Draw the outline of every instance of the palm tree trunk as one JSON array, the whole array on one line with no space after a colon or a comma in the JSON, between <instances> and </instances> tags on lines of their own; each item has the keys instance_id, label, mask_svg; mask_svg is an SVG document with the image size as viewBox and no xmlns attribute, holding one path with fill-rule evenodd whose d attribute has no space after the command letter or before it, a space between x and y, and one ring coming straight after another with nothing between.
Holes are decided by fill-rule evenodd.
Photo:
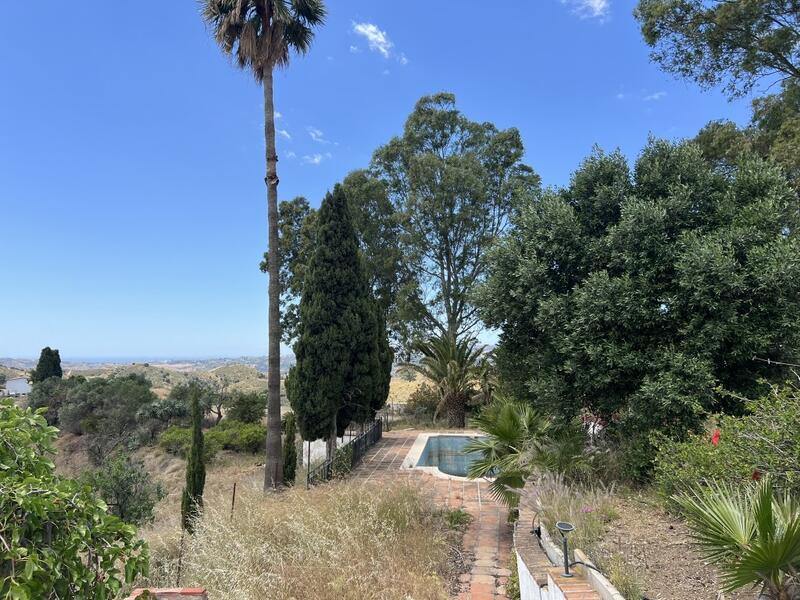
<instances>
[{"instance_id":1,"label":"palm tree trunk","mask_svg":"<svg viewBox=\"0 0 800 600\"><path fill-rule=\"evenodd\" d=\"M278 186L273 97L273 76L272 69L267 69L263 79L266 153L266 166L267 174L265 180L267 188L268 219L269 327L268 364L268 395L266 453L264 490L274 489L283 484L281 431L280 366L280 314L279 297L280 293L279 276L280 253L278 231L277 185Z\"/></svg>"}]
</instances>

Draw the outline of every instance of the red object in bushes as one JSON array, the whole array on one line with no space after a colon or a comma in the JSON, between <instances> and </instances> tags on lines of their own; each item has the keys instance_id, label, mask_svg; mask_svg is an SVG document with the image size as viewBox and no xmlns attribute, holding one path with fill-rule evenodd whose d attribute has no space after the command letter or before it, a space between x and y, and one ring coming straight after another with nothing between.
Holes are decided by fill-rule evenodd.
<instances>
[{"instance_id":1,"label":"red object in bushes","mask_svg":"<svg viewBox=\"0 0 800 600\"><path fill-rule=\"evenodd\" d=\"M755 481L760 481L762 476L761 472L757 469L753 471L752 476L752 480Z\"/></svg>"},{"instance_id":2,"label":"red object in bushes","mask_svg":"<svg viewBox=\"0 0 800 600\"><path fill-rule=\"evenodd\" d=\"M721 438L721 433L719 429L716 429L712 435L711 440L713 445L716 446L719 444L720 436Z\"/></svg>"}]
</instances>

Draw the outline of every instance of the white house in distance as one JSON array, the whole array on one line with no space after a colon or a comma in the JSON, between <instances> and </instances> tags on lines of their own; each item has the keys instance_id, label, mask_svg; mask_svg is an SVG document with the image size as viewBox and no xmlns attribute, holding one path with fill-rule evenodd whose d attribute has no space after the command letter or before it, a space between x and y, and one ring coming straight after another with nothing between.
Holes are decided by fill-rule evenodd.
<instances>
[{"instance_id":1,"label":"white house in distance","mask_svg":"<svg viewBox=\"0 0 800 600\"><path fill-rule=\"evenodd\" d=\"M13 378L6 381L4 389L0 389L0 395L13 396L27 395L31 391L31 387L26 378Z\"/></svg>"}]
</instances>

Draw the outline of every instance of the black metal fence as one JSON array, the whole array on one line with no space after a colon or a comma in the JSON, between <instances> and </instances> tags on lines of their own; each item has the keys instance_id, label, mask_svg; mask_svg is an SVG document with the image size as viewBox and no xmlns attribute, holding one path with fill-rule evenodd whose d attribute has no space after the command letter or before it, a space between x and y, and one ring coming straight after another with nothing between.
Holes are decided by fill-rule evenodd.
<instances>
[{"instance_id":1,"label":"black metal fence","mask_svg":"<svg viewBox=\"0 0 800 600\"><path fill-rule=\"evenodd\" d=\"M349 442L336 449L333 457L312 468L307 469L307 487L330 480L336 477L343 477L359 464L369 449L382 438L383 428L383 420L378 418L372 424L356 437L352 438Z\"/></svg>"}]
</instances>

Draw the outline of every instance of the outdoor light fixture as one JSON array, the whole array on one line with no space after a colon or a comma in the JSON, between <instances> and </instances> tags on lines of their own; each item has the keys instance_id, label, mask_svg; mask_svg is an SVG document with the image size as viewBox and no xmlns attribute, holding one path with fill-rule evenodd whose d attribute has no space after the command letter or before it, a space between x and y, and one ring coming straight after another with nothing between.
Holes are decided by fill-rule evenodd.
<instances>
[{"instance_id":1,"label":"outdoor light fixture","mask_svg":"<svg viewBox=\"0 0 800 600\"><path fill-rule=\"evenodd\" d=\"M562 575L564 577L570 577L574 576L570 572L569 552L567 535L575 530L575 526L571 523L563 521L557 521L556 527L562 535L563 547L564 571Z\"/></svg>"}]
</instances>

